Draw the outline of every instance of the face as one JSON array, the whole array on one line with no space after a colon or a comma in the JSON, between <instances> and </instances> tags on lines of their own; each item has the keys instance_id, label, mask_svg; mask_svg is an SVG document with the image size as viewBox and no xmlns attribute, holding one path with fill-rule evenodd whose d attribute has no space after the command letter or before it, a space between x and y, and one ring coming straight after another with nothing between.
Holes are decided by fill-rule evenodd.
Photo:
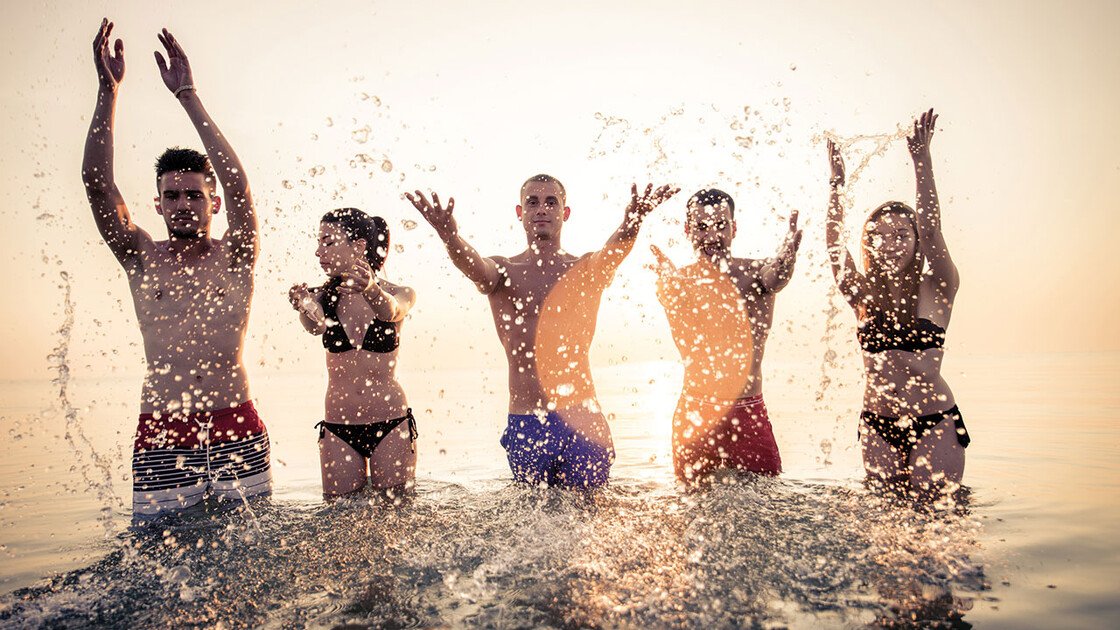
<instances>
[{"instance_id":1,"label":"face","mask_svg":"<svg viewBox=\"0 0 1120 630\"><path fill-rule=\"evenodd\" d=\"M728 257L731 243L736 231L736 225L730 207L726 201L721 201L720 205L696 205L690 206L685 230L694 248L699 254L711 258Z\"/></svg>"},{"instance_id":2,"label":"face","mask_svg":"<svg viewBox=\"0 0 1120 630\"><path fill-rule=\"evenodd\" d=\"M903 269L913 261L917 252L917 237L913 223L906 215L895 212L885 212L866 224L864 238L869 255L885 269L895 271Z\"/></svg>"},{"instance_id":3,"label":"face","mask_svg":"<svg viewBox=\"0 0 1120 630\"><path fill-rule=\"evenodd\" d=\"M342 227L334 223L321 223L318 246L315 252L321 266L328 275L337 276L353 267L364 256L365 248L365 240L359 239L351 242Z\"/></svg>"},{"instance_id":4,"label":"face","mask_svg":"<svg viewBox=\"0 0 1120 630\"><path fill-rule=\"evenodd\" d=\"M551 240L559 238L563 222L567 220L571 210L565 206L565 196L559 184L552 182L534 182L527 183L523 190L521 205L517 205L517 214L528 236L533 240Z\"/></svg>"},{"instance_id":5,"label":"face","mask_svg":"<svg viewBox=\"0 0 1120 630\"><path fill-rule=\"evenodd\" d=\"M171 236L182 239L199 238L208 235L212 217L220 208L220 198L215 194L211 184L203 174L193 172L177 171L163 174L159 178L157 188L160 196L156 199L156 209L163 219Z\"/></svg>"}]
</instances>

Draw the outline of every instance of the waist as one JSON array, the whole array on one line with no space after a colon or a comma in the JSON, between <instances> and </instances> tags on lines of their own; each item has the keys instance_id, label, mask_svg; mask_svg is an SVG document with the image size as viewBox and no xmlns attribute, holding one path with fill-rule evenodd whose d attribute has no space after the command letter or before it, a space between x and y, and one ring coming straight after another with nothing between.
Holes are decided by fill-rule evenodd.
<instances>
[{"instance_id":1,"label":"waist","mask_svg":"<svg viewBox=\"0 0 1120 630\"><path fill-rule=\"evenodd\" d=\"M752 406L763 402L763 393L759 393L751 395L734 398L722 398L714 396L698 396L686 394L682 394L682 400L692 404L696 404L724 408L740 406Z\"/></svg>"},{"instance_id":2,"label":"waist","mask_svg":"<svg viewBox=\"0 0 1120 630\"><path fill-rule=\"evenodd\" d=\"M895 421L904 418L912 419L918 421L939 420L945 418L960 418L961 414L958 406L954 403L951 407L945 410L922 415L906 414L901 414L897 416L885 415L869 410L863 410L860 415L862 420L886 420Z\"/></svg>"},{"instance_id":3,"label":"waist","mask_svg":"<svg viewBox=\"0 0 1120 630\"><path fill-rule=\"evenodd\" d=\"M196 447L201 444L230 442L265 433L266 429L251 400L239 405L223 409L187 412L163 412L143 413L139 415L135 445L136 449L159 447Z\"/></svg>"},{"instance_id":4,"label":"waist","mask_svg":"<svg viewBox=\"0 0 1120 630\"><path fill-rule=\"evenodd\" d=\"M158 413L165 415L180 413L211 412L215 409L234 408L251 398L247 373L242 365L234 363L225 364L215 363L207 364L204 371L196 361L177 365L149 363L149 368L143 383L140 409L142 413ZM207 404L206 408L201 408L200 403Z\"/></svg>"}]
</instances>

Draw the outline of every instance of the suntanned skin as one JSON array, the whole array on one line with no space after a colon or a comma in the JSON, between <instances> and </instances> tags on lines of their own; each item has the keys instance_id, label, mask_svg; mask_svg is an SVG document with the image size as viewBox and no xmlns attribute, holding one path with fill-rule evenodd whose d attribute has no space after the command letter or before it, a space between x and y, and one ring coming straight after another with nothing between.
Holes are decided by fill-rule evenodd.
<instances>
[{"instance_id":1,"label":"suntanned skin","mask_svg":"<svg viewBox=\"0 0 1120 630\"><path fill-rule=\"evenodd\" d=\"M730 255L730 245L738 229L730 208L725 202L718 205L695 205L689 208L686 231L699 258L697 262L678 269L656 246L650 246L658 263L658 296L670 317L674 317L681 307L692 309L691 304L680 304L681 300L690 301L690 288L719 274L732 282L745 309L751 333L749 372L728 375L738 384L738 390L729 382L716 387L717 391L705 391L712 376L701 373L711 363L712 353L721 354L727 349L712 345L715 340L699 340L684 326L673 326L675 340L686 364L685 393L692 396L709 396L724 400L753 396L761 393L763 383L761 368L766 344L772 325L775 296L790 280L802 235L797 226L798 214L796 210L791 213L788 232L775 257L767 259L736 258ZM740 366L748 361L729 357L728 364ZM735 331L726 331L731 338Z\"/></svg>"},{"instance_id":2,"label":"suntanned skin","mask_svg":"<svg viewBox=\"0 0 1120 630\"><path fill-rule=\"evenodd\" d=\"M506 353L509 369L509 413L518 415L581 407L592 413L598 412L588 358L589 345L595 329L601 296L615 270L632 248L643 220L654 208L680 190L664 186L654 190L651 184L640 194L635 185L621 225L601 250L577 257L562 250L560 240L563 224L570 215L561 186L554 182L529 181L523 187L516 212L526 234L527 248L513 257L483 257L461 237L453 214L454 200L450 198L445 209L434 192L430 201L419 191L406 197L433 227L445 245L453 263L489 298L496 330ZM552 304L551 310L563 318L562 325L548 325L547 341L538 338L542 307L561 293L573 295L571 283L562 286L561 280L573 270L588 274L589 282L577 289L579 300L560 299L564 304ZM539 353L548 357L549 366L539 366ZM579 419L569 415L566 419L578 427ZM552 361L563 358L563 367L552 365Z\"/></svg>"},{"instance_id":3,"label":"suntanned skin","mask_svg":"<svg viewBox=\"0 0 1120 630\"><path fill-rule=\"evenodd\" d=\"M920 282L917 317L928 319L947 330L960 281L958 271L949 253L941 228L941 214L932 168L930 146L937 117L931 109L914 121L914 134L907 139L915 171L917 187L917 226L899 214L887 213L879 224L871 227L876 253L890 266L901 269L910 262L919 250L929 265ZM881 353L863 353L867 381L864 398L864 409L887 417L921 416L946 411L956 405L953 393L941 373L944 347L915 352L891 349ZM902 461L882 438L872 433L862 439L865 466L870 474L884 478L908 475L915 489L925 490L948 481L958 484L963 476L965 452L958 442L953 420L945 419L917 442L908 461ZM831 186L826 237L834 276L841 293L859 316L860 306L870 301L867 280L842 242L843 207L839 192L845 183L845 166L839 150L831 140L828 144L831 176ZM900 290L891 297L896 301L902 299Z\"/></svg>"},{"instance_id":4,"label":"suntanned skin","mask_svg":"<svg viewBox=\"0 0 1120 630\"><path fill-rule=\"evenodd\" d=\"M253 271L258 252L257 222L247 177L233 149L204 108L195 89L182 90L177 99L199 134L223 190L230 230L219 240L210 236L210 219L222 206L215 184L199 173L177 172L164 174L157 183L156 211L163 219L169 238L157 241L134 223L114 180L113 118L119 87L124 75L123 42L117 39L112 53L108 47L113 24L104 20L92 45L99 83L98 96L86 142L82 173L88 199L100 234L126 273L143 341L147 367L141 398L142 413L209 410L234 407L251 399L246 374L241 358L253 287ZM171 92L194 83L187 57L174 37L166 29L157 36L167 52L167 60L158 51L154 54L165 84Z\"/></svg>"},{"instance_id":5,"label":"suntanned skin","mask_svg":"<svg viewBox=\"0 0 1120 630\"><path fill-rule=\"evenodd\" d=\"M339 320L354 350L340 353L326 352L326 363L329 377L326 395L326 422L337 424L368 424L405 417L408 406L404 391L395 377L399 348L384 353L364 351L361 346L367 330L373 320L401 322L415 302L415 291L376 277L365 256L366 242L362 239L350 241L342 228L336 224L322 222L316 254L328 275L342 277L337 308ZM399 486L414 480L416 457L406 421L383 439L370 456L369 476L372 487L381 489ZM362 488L366 481L366 463L349 445L329 431L325 431L320 442L321 466L324 492L328 495L345 494ZM291 287L289 298L307 332L322 336L327 326L320 299L324 289L311 290L305 283Z\"/></svg>"}]
</instances>

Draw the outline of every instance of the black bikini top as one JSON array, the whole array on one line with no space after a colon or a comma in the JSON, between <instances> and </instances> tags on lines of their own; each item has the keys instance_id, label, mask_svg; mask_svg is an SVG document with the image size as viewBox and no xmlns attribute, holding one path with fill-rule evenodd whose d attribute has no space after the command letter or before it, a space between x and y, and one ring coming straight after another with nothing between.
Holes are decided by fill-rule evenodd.
<instances>
[{"instance_id":1,"label":"black bikini top","mask_svg":"<svg viewBox=\"0 0 1120 630\"><path fill-rule=\"evenodd\" d=\"M908 329L896 328L879 318L875 318L860 323L857 330L857 337L864 351L874 354L890 350L900 350L908 352L914 352L944 347L946 329L925 318L917 319L914 326Z\"/></svg>"},{"instance_id":2,"label":"black bikini top","mask_svg":"<svg viewBox=\"0 0 1120 630\"><path fill-rule=\"evenodd\" d=\"M347 352L355 349L348 337L338 317L339 287L343 279L335 276L324 288L319 300L328 325L322 336L323 344L327 351L331 353ZM364 351L379 353L387 353L397 349L399 345L398 331L399 323L375 319L367 329L361 347Z\"/></svg>"}]
</instances>

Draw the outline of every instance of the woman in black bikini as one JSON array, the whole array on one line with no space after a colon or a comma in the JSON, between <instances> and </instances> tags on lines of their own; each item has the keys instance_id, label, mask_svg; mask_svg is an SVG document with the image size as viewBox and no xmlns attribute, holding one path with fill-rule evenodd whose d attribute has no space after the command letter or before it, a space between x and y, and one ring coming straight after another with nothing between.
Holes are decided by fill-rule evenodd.
<instances>
[{"instance_id":1,"label":"woman in black bikini","mask_svg":"<svg viewBox=\"0 0 1120 630\"><path fill-rule=\"evenodd\" d=\"M865 468L871 480L921 492L955 490L963 475L968 434L950 388L941 375L945 336L960 278L947 249L941 229L940 209L931 165L930 144L937 117L931 109L915 121L913 135L907 139L917 178L917 212L901 202L889 202L873 210L864 225L862 236L863 271L858 270L841 237L843 214L839 191L845 182L844 164L838 148L830 141L831 191L826 235L834 276L841 292L856 313L867 378L860 431Z\"/></svg>"},{"instance_id":2,"label":"woman in black bikini","mask_svg":"<svg viewBox=\"0 0 1120 630\"><path fill-rule=\"evenodd\" d=\"M389 249L389 233L386 221L350 207L328 212L321 221L317 257L330 279L325 286L310 288L305 284L293 286L288 296L307 332L322 336L329 378L326 399L326 420L318 426L323 488L326 495L340 495L359 490L365 485L367 466L371 485L379 490L413 484L415 473L415 422L403 391L395 377L401 322L415 301L414 290L375 277L383 265Z\"/></svg>"}]
</instances>

